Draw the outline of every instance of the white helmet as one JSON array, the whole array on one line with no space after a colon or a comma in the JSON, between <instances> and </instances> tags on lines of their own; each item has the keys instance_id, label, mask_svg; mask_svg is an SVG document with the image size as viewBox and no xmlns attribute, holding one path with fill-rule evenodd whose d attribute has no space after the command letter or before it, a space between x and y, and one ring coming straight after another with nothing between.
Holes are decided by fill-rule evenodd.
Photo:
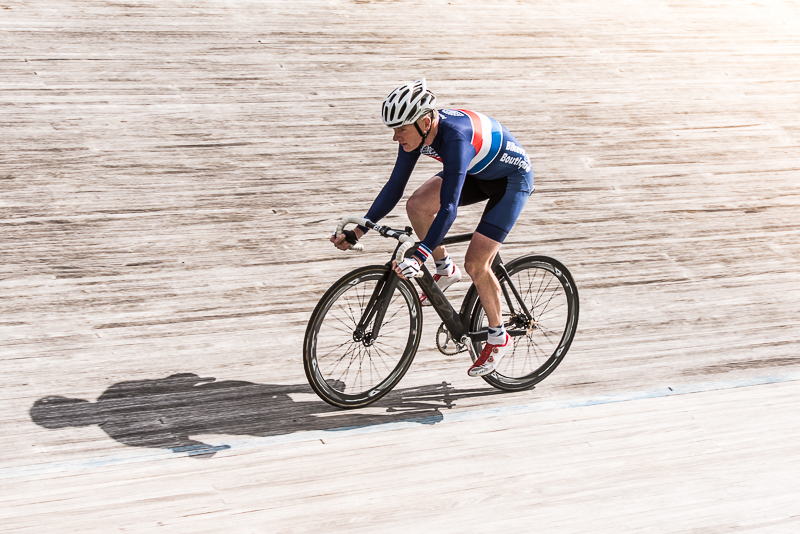
<instances>
[{"instance_id":1,"label":"white helmet","mask_svg":"<svg viewBox=\"0 0 800 534\"><path fill-rule=\"evenodd\" d=\"M436 99L435 95L426 87L426 80L423 78L398 87L387 96L383 104L382 113L383 122L389 127L394 128L414 123L426 113L433 110Z\"/></svg>"}]
</instances>

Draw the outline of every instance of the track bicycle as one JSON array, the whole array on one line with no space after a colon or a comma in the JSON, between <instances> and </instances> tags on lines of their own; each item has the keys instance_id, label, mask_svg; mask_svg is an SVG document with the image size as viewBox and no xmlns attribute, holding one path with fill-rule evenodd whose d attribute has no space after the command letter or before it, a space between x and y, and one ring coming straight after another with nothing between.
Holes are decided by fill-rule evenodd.
<instances>
[{"instance_id":1,"label":"track bicycle","mask_svg":"<svg viewBox=\"0 0 800 534\"><path fill-rule=\"evenodd\" d=\"M305 372L310 385L320 398L332 405L343 408L363 407L377 401L396 386L409 368L417 352L422 332L422 308L419 297L411 282L397 275L390 260L387 264L361 267L343 276L326 291L313 311L306 330L303 351ZM565 266L555 259L538 255L525 255L504 264L498 252L491 266L500 284L503 300L503 318L514 345L512 350L501 360L496 371L481 378L496 388L507 391L518 391L532 388L552 373L566 355L577 329L579 306L578 292L573 278ZM442 321L436 333L437 348L446 356L468 351L473 362L478 358L488 335L488 323L474 283L469 287L458 313L436 283L428 269L423 264L421 275L415 279ZM377 231L379 235L399 241L392 257L399 263L420 244L414 240L410 226L400 230L376 224L361 217L344 217L334 233L340 234L347 224L358 224ZM445 237L441 244L446 246L471 241L472 233ZM351 244L350 249L361 250L362 244Z\"/></svg>"}]
</instances>

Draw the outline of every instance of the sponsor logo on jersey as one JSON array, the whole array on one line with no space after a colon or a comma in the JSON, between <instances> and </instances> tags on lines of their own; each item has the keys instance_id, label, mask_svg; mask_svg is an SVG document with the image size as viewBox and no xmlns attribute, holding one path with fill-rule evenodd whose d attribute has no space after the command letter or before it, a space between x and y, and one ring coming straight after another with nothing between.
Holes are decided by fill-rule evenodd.
<instances>
[{"instance_id":1,"label":"sponsor logo on jersey","mask_svg":"<svg viewBox=\"0 0 800 534\"><path fill-rule=\"evenodd\" d=\"M471 143L475 149L476 154L470 163L468 172L472 174L476 174L486 169L499 154L503 146L503 141L502 128L499 122L481 113L461 109L456 111L462 112L467 115L471 122L473 133Z\"/></svg>"},{"instance_id":2,"label":"sponsor logo on jersey","mask_svg":"<svg viewBox=\"0 0 800 534\"><path fill-rule=\"evenodd\" d=\"M431 146L427 145L423 145L420 150L420 154L428 156L442 162L441 158L438 154Z\"/></svg>"},{"instance_id":3,"label":"sponsor logo on jersey","mask_svg":"<svg viewBox=\"0 0 800 534\"><path fill-rule=\"evenodd\" d=\"M511 165L516 166L522 169L526 172L530 172L531 166L527 156L511 156L507 153L503 153L499 161Z\"/></svg>"},{"instance_id":4,"label":"sponsor logo on jersey","mask_svg":"<svg viewBox=\"0 0 800 534\"><path fill-rule=\"evenodd\" d=\"M525 151L522 147L511 141L507 141L506 144L506 151L520 154L524 156L528 156L527 155Z\"/></svg>"},{"instance_id":5,"label":"sponsor logo on jersey","mask_svg":"<svg viewBox=\"0 0 800 534\"><path fill-rule=\"evenodd\" d=\"M464 115L464 114L457 110L447 109L440 109L439 112L440 114L452 116L456 117L460 117Z\"/></svg>"}]
</instances>

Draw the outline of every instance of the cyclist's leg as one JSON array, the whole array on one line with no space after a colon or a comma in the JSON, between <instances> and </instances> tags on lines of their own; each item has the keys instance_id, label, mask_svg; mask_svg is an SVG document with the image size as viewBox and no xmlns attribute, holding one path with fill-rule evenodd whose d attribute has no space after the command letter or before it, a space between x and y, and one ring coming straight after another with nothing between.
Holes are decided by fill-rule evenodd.
<instances>
[{"instance_id":1,"label":"cyclist's leg","mask_svg":"<svg viewBox=\"0 0 800 534\"><path fill-rule=\"evenodd\" d=\"M476 287L490 327L498 327L502 324L501 305L501 289L498 281L491 268L492 261L503 244L480 233L475 232L466 253L464 266L466 270Z\"/></svg>"},{"instance_id":2,"label":"cyclist's leg","mask_svg":"<svg viewBox=\"0 0 800 534\"><path fill-rule=\"evenodd\" d=\"M441 175L437 174L428 180L413 193L407 202L406 207L407 214L416 234L420 240L424 239L434 220L440 209L440 193L442 181ZM435 260L440 260L446 258L446 251L445 247L440 245L431 252Z\"/></svg>"},{"instance_id":3,"label":"cyclist's leg","mask_svg":"<svg viewBox=\"0 0 800 534\"><path fill-rule=\"evenodd\" d=\"M502 315L499 283L491 268L491 263L514 224L532 192L533 178L532 173L511 175L502 179L478 183L490 198L465 257L465 268L475 284L485 311L490 327L499 327L502 323Z\"/></svg>"},{"instance_id":4,"label":"cyclist's leg","mask_svg":"<svg viewBox=\"0 0 800 534\"><path fill-rule=\"evenodd\" d=\"M501 246L501 243L476 231L471 241L465 257L465 268L469 274L477 290L489 328L487 341L478 357L473 362L468 371L469 376L482 376L492 373L508 351L514 347L503 323L500 295L501 287L491 267L492 262Z\"/></svg>"},{"instance_id":5,"label":"cyclist's leg","mask_svg":"<svg viewBox=\"0 0 800 534\"><path fill-rule=\"evenodd\" d=\"M469 376L485 376L493 373L507 352L513 350L515 346L505 329L502 316L501 299L501 287L490 265L525 204L532 190L532 174L526 175L515 174L501 179L482 182L481 187L489 196L488 203L468 249L465 261L465 268L475 284L488 324L489 329L487 341L478 357L468 371Z\"/></svg>"},{"instance_id":6,"label":"cyclist's leg","mask_svg":"<svg viewBox=\"0 0 800 534\"><path fill-rule=\"evenodd\" d=\"M407 213L416 234L420 240L424 239L440 208L440 195L443 171L434 176L417 189L408 200L406 207ZM486 200L490 197L481 190L479 180L468 174L463 185L459 202L459 206L468 205ZM447 255L445 247L440 245L432 251L434 260L443 260Z\"/></svg>"}]
</instances>

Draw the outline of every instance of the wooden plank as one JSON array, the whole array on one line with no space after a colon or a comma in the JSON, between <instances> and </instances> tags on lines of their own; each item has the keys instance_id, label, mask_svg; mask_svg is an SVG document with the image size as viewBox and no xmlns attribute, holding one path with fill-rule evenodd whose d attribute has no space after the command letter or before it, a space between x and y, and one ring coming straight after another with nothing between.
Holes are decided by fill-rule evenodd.
<instances>
[{"instance_id":1,"label":"wooden plank","mask_svg":"<svg viewBox=\"0 0 800 534\"><path fill-rule=\"evenodd\" d=\"M5 381L0 392L0 470L68 462L89 467L31 474L3 481L0 532L149 532L162 525L172 532L287 531L500 528L560 532L796 532L796 385L788 383L442 425L326 440L221 451L202 461L170 450L188 443L217 443L463 412L800 371L798 176L800 169L800 6L795 2L764 4L702 2L493 2L248 1L151 4L4 0L0 8L0 349ZM305 324L318 298L345 270L386 260L392 244L369 236L365 255L337 253L326 241L340 215L364 212L390 173L395 148L376 114L383 96L397 84L426 75L442 106L474 108L502 120L530 152L537 190L503 249L505 259L533 252L559 257L574 273L581 293L580 331L563 365L534 391L502 395L466 375L467 359L439 355L432 340L439 320L426 309L423 346L398 391L371 409L340 413L314 398L299 363ZM483 208L462 208L452 231L472 231ZM406 194L439 169L435 161L420 162ZM150 453L161 459L105 465L107 459ZM56 397L84 400L61 412L41 400ZM469 285L466 280L448 292L459 300ZM400 206L386 222L406 225Z\"/></svg>"}]
</instances>

